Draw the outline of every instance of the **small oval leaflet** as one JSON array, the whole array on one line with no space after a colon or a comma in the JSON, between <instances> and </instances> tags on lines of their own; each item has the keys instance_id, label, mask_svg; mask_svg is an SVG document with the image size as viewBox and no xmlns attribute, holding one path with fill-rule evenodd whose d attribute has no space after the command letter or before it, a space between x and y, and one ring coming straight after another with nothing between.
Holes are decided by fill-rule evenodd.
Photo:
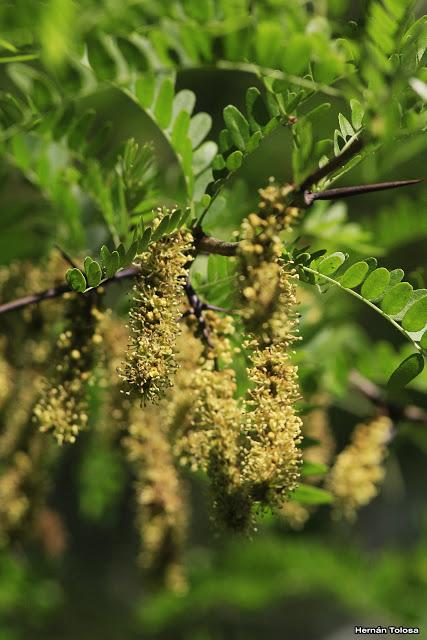
<instances>
[{"instance_id":1,"label":"small oval leaflet","mask_svg":"<svg viewBox=\"0 0 427 640\"><path fill-rule=\"evenodd\" d=\"M413 289L411 284L407 282L402 282L389 289L386 293L381 304L382 310L389 315L396 315L405 308L411 297Z\"/></svg>"},{"instance_id":2,"label":"small oval leaflet","mask_svg":"<svg viewBox=\"0 0 427 640\"><path fill-rule=\"evenodd\" d=\"M320 260L318 267L318 271L322 274L328 276L334 274L345 261L346 257L344 253L340 252L336 252Z\"/></svg>"},{"instance_id":3,"label":"small oval leaflet","mask_svg":"<svg viewBox=\"0 0 427 640\"><path fill-rule=\"evenodd\" d=\"M250 137L250 132L249 123L241 112L233 105L229 105L224 110L223 114L225 123L233 141L233 142L237 148L243 151L245 149Z\"/></svg>"},{"instance_id":4,"label":"small oval leaflet","mask_svg":"<svg viewBox=\"0 0 427 640\"><path fill-rule=\"evenodd\" d=\"M388 386L391 391L396 391L403 388L423 371L424 367L424 357L419 353L413 353L400 363L400 364L391 375L388 382Z\"/></svg>"},{"instance_id":5,"label":"small oval leaflet","mask_svg":"<svg viewBox=\"0 0 427 640\"><path fill-rule=\"evenodd\" d=\"M75 291L80 292L84 292L86 288L86 280L83 274L80 269L77 268L67 269L66 275L66 279L71 288Z\"/></svg>"},{"instance_id":6,"label":"small oval leaflet","mask_svg":"<svg viewBox=\"0 0 427 640\"><path fill-rule=\"evenodd\" d=\"M360 261L353 264L342 276L340 280L341 285L346 288L354 288L360 285L364 280L369 270L369 265L364 261Z\"/></svg>"},{"instance_id":7,"label":"small oval leaflet","mask_svg":"<svg viewBox=\"0 0 427 640\"><path fill-rule=\"evenodd\" d=\"M413 332L421 331L427 323L427 295L421 298L410 307L404 316L402 321L402 325L405 330Z\"/></svg>"},{"instance_id":8,"label":"small oval leaflet","mask_svg":"<svg viewBox=\"0 0 427 640\"><path fill-rule=\"evenodd\" d=\"M226 166L229 171L232 171L237 169L241 166L243 157L243 154L239 151L235 151L229 155L226 161Z\"/></svg>"},{"instance_id":9,"label":"small oval leaflet","mask_svg":"<svg viewBox=\"0 0 427 640\"><path fill-rule=\"evenodd\" d=\"M369 300L377 300L383 295L387 288L390 278L390 273L385 267L380 267L371 272L363 284L361 290L362 296Z\"/></svg>"},{"instance_id":10,"label":"small oval leaflet","mask_svg":"<svg viewBox=\"0 0 427 640\"><path fill-rule=\"evenodd\" d=\"M313 486L304 484L300 484L293 492L291 495L291 500L299 502L303 504L327 504L332 502L332 496L330 492L320 488Z\"/></svg>"}]
</instances>

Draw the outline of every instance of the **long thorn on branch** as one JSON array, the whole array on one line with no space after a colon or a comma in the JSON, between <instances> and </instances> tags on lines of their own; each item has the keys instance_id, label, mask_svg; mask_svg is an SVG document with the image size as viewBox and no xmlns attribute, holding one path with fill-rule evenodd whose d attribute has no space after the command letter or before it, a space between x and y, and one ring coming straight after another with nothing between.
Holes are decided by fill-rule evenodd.
<instances>
[{"instance_id":1,"label":"long thorn on branch","mask_svg":"<svg viewBox=\"0 0 427 640\"><path fill-rule=\"evenodd\" d=\"M423 179L411 179L409 180L395 181L369 184L345 187L326 190L316 192L304 191L304 200L307 206L310 206L315 200L332 200L350 197L367 193L404 187L420 183Z\"/></svg>"},{"instance_id":2,"label":"long thorn on branch","mask_svg":"<svg viewBox=\"0 0 427 640\"><path fill-rule=\"evenodd\" d=\"M326 165L309 176L295 192L295 199L290 205L310 207L316 200L333 200L339 198L357 195L363 193L412 185L419 183L420 179L380 183L332 189L321 192L310 192L305 188L316 182L351 156L350 151L354 152L361 147L354 147L354 142L345 152L333 159ZM195 253L214 254L232 257L236 255L239 242L228 242L206 235L200 227L195 227L194 232ZM72 290L66 282L54 287L50 288L42 292L26 296L0 305L0 315L49 299L59 297ZM134 266L117 272L112 278L102 281L99 286L105 286L118 281L136 276L140 268ZM64 258L74 266L73 260L59 248ZM328 170L324 171L327 166Z\"/></svg>"}]
</instances>

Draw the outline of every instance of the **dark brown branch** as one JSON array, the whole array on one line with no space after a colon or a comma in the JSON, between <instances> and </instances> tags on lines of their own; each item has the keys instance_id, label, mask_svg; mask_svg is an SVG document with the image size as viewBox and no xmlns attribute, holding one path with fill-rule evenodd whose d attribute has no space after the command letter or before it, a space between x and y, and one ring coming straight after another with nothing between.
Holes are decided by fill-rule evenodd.
<instances>
[{"instance_id":1,"label":"dark brown branch","mask_svg":"<svg viewBox=\"0 0 427 640\"><path fill-rule=\"evenodd\" d=\"M16 310L20 309L33 304L37 304L45 300L54 299L63 296L64 294L73 291L67 283L61 283L60 285L48 289L42 292L26 296L1 305L0 306L0 315ZM135 277L139 272L139 267L133 266L118 272L111 278L102 282L99 286L108 286L108 285L121 280ZM89 292L97 288L91 288L86 291Z\"/></svg>"},{"instance_id":2,"label":"dark brown branch","mask_svg":"<svg viewBox=\"0 0 427 640\"><path fill-rule=\"evenodd\" d=\"M199 232L195 239L195 243L196 253L216 254L230 257L236 255L238 243L236 242L226 242L203 234Z\"/></svg>"},{"instance_id":3,"label":"dark brown branch","mask_svg":"<svg viewBox=\"0 0 427 640\"><path fill-rule=\"evenodd\" d=\"M372 402L376 406L381 410L387 412L392 420L397 421L406 419L412 422L427 424L427 412L420 407L413 405L400 406L387 400L384 393L379 387L356 371L352 371L349 377L349 381L353 387Z\"/></svg>"},{"instance_id":4,"label":"dark brown branch","mask_svg":"<svg viewBox=\"0 0 427 640\"><path fill-rule=\"evenodd\" d=\"M69 264L71 268L78 268L78 266L73 260L69 254L64 251L59 245L55 244L54 246L61 255L65 262Z\"/></svg>"},{"instance_id":5,"label":"dark brown branch","mask_svg":"<svg viewBox=\"0 0 427 640\"><path fill-rule=\"evenodd\" d=\"M61 283L60 285L41 292L23 297L0 305L0 315L16 310L20 309L33 304L37 304L45 300L57 298L72 290L67 283ZM212 237L203 235L196 240L196 253L216 253L220 255L231 256L235 255L237 249L238 243L225 242ZM108 286L113 283L126 279L134 277L139 273L139 267L133 266L117 272L112 278L103 281L99 286ZM86 291L92 291L97 288L91 288Z\"/></svg>"},{"instance_id":6,"label":"dark brown branch","mask_svg":"<svg viewBox=\"0 0 427 640\"><path fill-rule=\"evenodd\" d=\"M363 146L361 139L356 139L352 144L339 155L329 160L324 166L320 167L311 173L303 182L299 187L299 192L304 192L312 186L344 164L361 150Z\"/></svg>"},{"instance_id":7,"label":"dark brown branch","mask_svg":"<svg viewBox=\"0 0 427 640\"><path fill-rule=\"evenodd\" d=\"M393 182L389 182L340 188L313 193L306 190L301 191L305 186L309 186L334 169L344 160L349 158L360 147L354 147L354 142L345 152L335 158L304 181L299 190L295 191L295 200L291 204L298 206L303 196L305 207L311 206L315 200L326 200L357 195L363 193L412 185L419 183L420 179ZM207 235L199 228L195 228L194 233L195 253L216 254L231 257L236 255L239 243L223 241ZM31 295L0 305L0 315L49 299L54 299L72 290L66 282L45 291ZM139 272L139 267L130 267L118 272L110 279L102 282L100 286L105 286L123 279L134 277ZM68 256L62 255L69 261ZM326 173L322 170L328 168Z\"/></svg>"}]
</instances>

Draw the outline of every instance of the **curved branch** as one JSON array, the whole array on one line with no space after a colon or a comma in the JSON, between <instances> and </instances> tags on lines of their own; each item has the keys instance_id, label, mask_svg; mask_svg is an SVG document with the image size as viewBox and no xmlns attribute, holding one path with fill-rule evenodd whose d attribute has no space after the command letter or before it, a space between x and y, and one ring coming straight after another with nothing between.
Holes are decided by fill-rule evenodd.
<instances>
[{"instance_id":1,"label":"curved branch","mask_svg":"<svg viewBox=\"0 0 427 640\"><path fill-rule=\"evenodd\" d=\"M0 315L16 310L20 309L33 304L37 304L43 301L60 297L72 291L68 283L62 283L56 287L52 287L42 292L26 296L0 305ZM112 278L104 280L96 287L89 288L85 293L92 291L100 287L107 286L113 283L121 280L135 277L139 272L139 267L134 266L117 272Z\"/></svg>"},{"instance_id":2,"label":"curved branch","mask_svg":"<svg viewBox=\"0 0 427 640\"><path fill-rule=\"evenodd\" d=\"M37 304L45 300L54 299L62 296L68 292L73 291L67 283L62 283L44 291L26 296L0 305L0 315L16 310L20 309L33 304ZM212 253L227 256L232 256L236 254L238 243L227 242L208 236L199 234L199 237L195 239L196 253ZM139 266L132 266L119 271L111 278L103 280L97 287L87 289L85 293L101 287L107 286L125 279L132 278L139 274Z\"/></svg>"},{"instance_id":3,"label":"curved branch","mask_svg":"<svg viewBox=\"0 0 427 640\"><path fill-rule=\"evenodd\" d=\"M229 242L220 240L210 236L205 235L201 233L198 239L196 235L195 241L196 253L216 254L231 257L236 255L238 244L238 242Z\"/></svg>"}]
</instances>

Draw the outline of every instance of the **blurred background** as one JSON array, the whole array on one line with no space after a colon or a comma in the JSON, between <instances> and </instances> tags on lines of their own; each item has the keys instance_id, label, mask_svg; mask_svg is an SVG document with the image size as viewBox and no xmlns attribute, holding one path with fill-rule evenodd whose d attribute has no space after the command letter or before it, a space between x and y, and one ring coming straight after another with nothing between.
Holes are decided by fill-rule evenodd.
<instances>
[{"instance_id":1,"label":"blurred background","mask_svg":"<svg viewBox=\"0 0 427 640\"><path fill-rule=\"evenodd\" d=\"M140 542L134 526L133 476L117 448L103 448L89 428L73 447L64 448L50 475L48 499L38 517L36 530L0 542L0 640L55 639L251 640L285 638L308 640L343 640L353 637L353 626L401 625L427 627L427 497L425 489L427 445L427 425L400 421L390 449L384 483L378 496L352 524L333 520L327 506L317 508L303 528L295 530L286 520L266 514L250 539L218 532L210 521L206 483L202 477L185 477L190 489L192 513L185 559L188 573L188 588L178 594L152 582L136 563ZM367 307L333 289L322 295L303 283L300 292L302 342L297 350L304 392L322 391L328 399L328 419L339 449L346 443L353 426L372 413L370 403L347 386L348 373L353 367L380 386L407 349L400 334ZM376 255L384 267L401 267L420 287L426 274L427 187L425 182L405 190L384 192L333 203L317 203L308 213L301 233L314 249L350 251L355 258ZM3 141L0 171L0 262L5 269L18 260L40 266L58 239L74 255L95 252L108 236L97 206L86 197L77 198L84 236L76 240L64 223L62 203L48 192L49 172L64 161L59 147L49 148L51 165L44 160L44 150L35 145L33 158L46 162L45 184L11 160ZM112 126L96 159L108 166L128 137L142 143L152 141L159 170L158 192L162 202L183 202L183 187L173 154L155 126L129 98L111 87L78 101L78 111L96 110L95 128L112 121ZM280 182L292 181L292 141L289 127L276 129L247 160L226 186L223 207L213 208L205 221L206 230L229 240L243 217L257 206L258 191L272 175ZM260 84L253 74L214 69L179 71L176 89L191 89L196 94L196 111L207 111L214 121L210 136L214 141L223 127L222 109L230 103L242 108L247 87ZM341 179L338 186L377 181L424 177L427 141L422 133L400 147L392 139ZM21 1L0 6L0 26L25 44L36 23L46 56L56 52L49 29L49 15L56 30L62 3L41 3L36 12L32 1ZM104 29L124 27L136 17L137 2L127 2L127 14L120 3L84 3L86 20ZM367 2L336 1L312 3L319 14L332 12L333 25L363 24ZM316 122L318 139L332 137L339 111L349 117L347 102L338 97L327 97L332 107L322 112ZM427 375L423 374L412 384L403 401L427 409ZM119 309L126 309L128 284L108 295ZM16 330L20 316L14 313L1 321L3 336ZM0 67L2 92L10 91L10 76ZM26 328L21 341L37 340L37 328ZM8 414L2 412L1 434L8 429ZM95 416L99 395L95 388L91 398ZM203 258L194 270L204 274ZM73 38L64 25L62 38Z\"/></svg>"}]
</instances>

